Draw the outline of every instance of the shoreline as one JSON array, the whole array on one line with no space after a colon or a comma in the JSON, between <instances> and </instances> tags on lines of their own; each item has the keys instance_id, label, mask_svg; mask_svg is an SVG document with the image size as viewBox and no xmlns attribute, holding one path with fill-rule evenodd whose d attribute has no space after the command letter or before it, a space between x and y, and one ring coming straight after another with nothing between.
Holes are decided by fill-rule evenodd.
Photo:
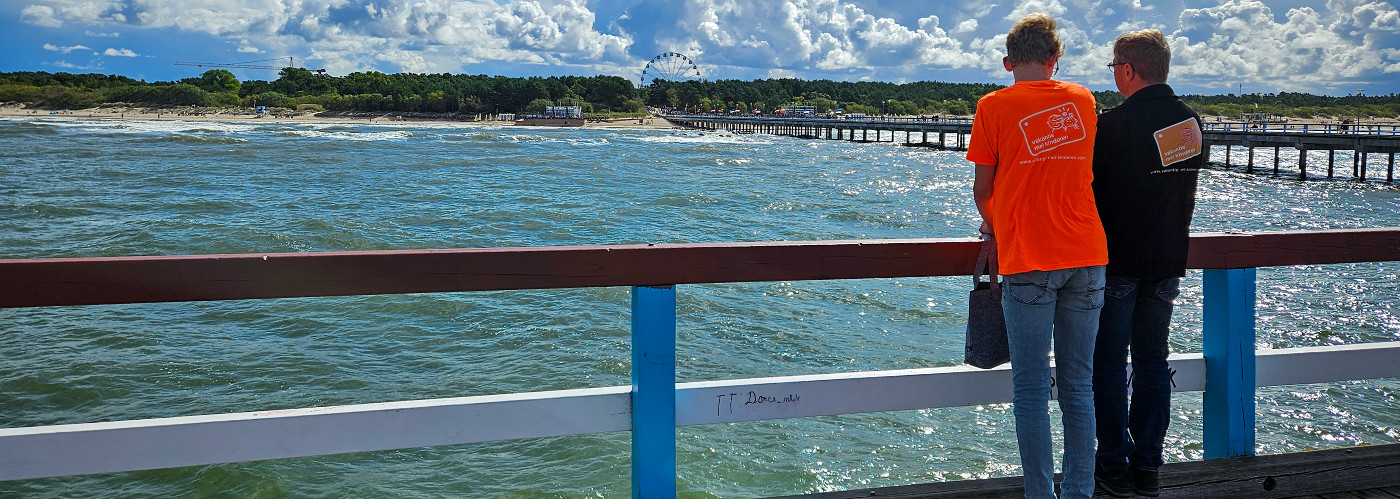
<instances>
[{"instance_id":1,"label":"shoreline","mask_svg":"<svg viewBox=\"0 0 1400 499\"><path fill-rule=\"evenodd\" d=\"M140 120L211 122L338 124L394 124L410 126L414 124L516 126L513 121L486 120L478 121L468 121L440 118L427 118L410 114L382 113L367 117L321 116L308 113L296 113L289 115L264 114L260 115L250 112L230 112L222 110L204 113L170 112L145 108L122 107L114 108L103 107L74 110L48 110L27 108L11 104L0 106L0 117L11 118L34 118ZM675 129L680 128L660 116L649 116L645 118L622 118L589 123L582 128L640 129Z\"/></svg>"},{"instance_id":2,"label":"shoreline","mask_svg":"<svg viewBox=\"0 0 1400 499\"><path fill-rule=\"evenodd\" d=\"M397 124L410 126L414 124L455 125L517 126L515 122L496 120L466 121L447 118L449 113L441 113L441 117L427 116L433 113L357 113L369 116L321 116L329 112L314 113L300 112L281 115L270 113L258 115L250 111L219 110L195 113L136 107L99 107L76 110L50 110L29 108L14 104L0 105L0 117L63 118L87 118L96 119L224 122L338 124ZM583 128L640 129L685 129L660 116L652 115L645 118L622 118L588 122ZM1331 118L1290 118L1287 122L1297 124L1345 124L1391 126L1400 126L1400 120L1373 118L1354 121ZM1230 117L1202 115L1202 122L1239 121ZM575 128L565 127L538 126L542 128Z\"/></svg>"}]
</instances>

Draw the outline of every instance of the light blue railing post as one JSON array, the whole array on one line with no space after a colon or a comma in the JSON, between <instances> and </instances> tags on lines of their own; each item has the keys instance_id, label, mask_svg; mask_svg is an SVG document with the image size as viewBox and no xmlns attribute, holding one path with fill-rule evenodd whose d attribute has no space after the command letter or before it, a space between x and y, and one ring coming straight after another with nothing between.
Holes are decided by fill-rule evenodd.
<instances>
[{"instance_id":1,"label":"light blue railing post","mask_svg":"<svg viewBox=\"0 0 1400 499\"><path fill-rule=\"evenodd\" d=\"M1238 269L1206 269L1203 276L1204 314L1203 349L1206 365L1206 385L1203 404L1203 432L1204 458L1209 459L1254 454L1255 432L1255 304L1256 268Z\"/></svg>"},{"instance_id":2,"label":"light blue railing post","mask_svg":"<svg viewBox=\"0 0 1400 499\"><path fill-rule=\"evenodd\" d=\"M676 314L676 291L674 286L632 287L632 311L632 489L634 498L674 498L676 494L676 410L675 406Z\"/></svg>"}]
</instances>

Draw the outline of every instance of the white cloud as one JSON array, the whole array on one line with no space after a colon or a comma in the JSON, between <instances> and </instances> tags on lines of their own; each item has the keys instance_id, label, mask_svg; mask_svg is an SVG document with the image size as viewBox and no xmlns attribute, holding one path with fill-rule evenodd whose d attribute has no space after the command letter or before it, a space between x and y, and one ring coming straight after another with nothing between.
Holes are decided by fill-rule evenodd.
<instances>
[{"instance_id":1,"label":"white cloud","mask_svg":"<svg viewBox=\"0 0 1400 499\"><path fill-rule=\"evenodd\" d=\"M914 27L902 25L891 18L876 16L848 0L788 0L780 2L737 2L730 0L688 0L675 7L679 13L674 22L657 30L658 46L668 48L688 47L688 54L721 66L767 71L772 68L791 70L816 70L846 74L883 68L900 73L922 70L927 67L958 68L976 66L978 56L942 28L939 16L929 15L918 19ZM970 33L979 25L975 18L961 22L958 28Z\"/></svg>"},{"instance_id":2,"label":"white cloud","mask_svg":"<svg viewBox=\"0 0 1400 499\"><path fill-rule=\"evenodd\" d=\"M627 10L585 0L377 0L369 4L344 0L24 0L19 21L44 28L86 27L89 38L115 37L129 29L169 29L179 36L197 33L223 40L238 53L303 56L336 75L365 70L459 73L476 64L491 64L516 74L531 73L521 65L548 65L551 73L616 74L634 79L647 59L658 52L677 51L693 57L707 78L753 78L776 74L807 78L866 79L892 81L929 79L1010 82L1001 65L1006 30L1027 12L1046 12L1058 19L1067 49L1059 77L1111 89L1110 73L1101 66L1111 58L1112 39L1125 30L1157 27L1169 35L1174 51L1173 82L1233 89L1237 81L1266 88L1321 92L1337 84L1353 92L1360 84L1400 72L1400 12L1391 0L1302 0L1287 5L1309 5L1277 11L1261 0L1192 0L1185 9L1164 0L1034 0L993 3L893 2L886 0L627 0ZM131 49L110 49L109 56L137 57ZM88 47L46 46L52 52Z\"/></svg>"},{"instance_id":3,"label":"white cloud","mask_svg":"<svg viewBox=\"0 0 1400 499\"><path fill-rule=\"evenodd\" d=\"M112 37L110 38L120 37L120 33L118 32L105 33L89 31L85 31L85 35L89 37Z\"/></svg>"},{"instance_id":4,"label":"white cloud","mask_svg":"<svg viewBox=\"0 0 1400 499\"><path fill-rule=\"evenodd\" d=\"M75 22L81 24L98 24L106 22L124 23L128 21L122 11L128 2L119 0L45 0L37 1L21 10L21 19L26 22L46 27L61 27L64 22Z\"/></svg>"},{"instance_id":5,"label":"white cloud","mask_svg":"<svg viewBox=\"0 0 1400 499\"><path fill-rule=\"evenodd\" d=\"M1387 21L1396 10L1387 4L1366 3L1346 8L1348 2L1334 1L1329 3L1330 10L1321 12L1307 6L1288 10L1280 20L1264 2L1249 0L1229 0L1215 7L1183 10L1178 30L1170 36L1173 49L1173 77L1227 90L1241 83L1253 87L1265 86L1287 91L1318 92L1363 84L1369 79L1366 75L1381 72L1400 62L1395 51L1383 50L1395 46L1396 38Z\"/></svg>"},{"instance_id":6,"label":"white cloud","mask_svg":"<svg viewBox=\"0 0 1400 499\"><path fill-rule=\"evenodd\" d=\"M1353 8L1350 13L1355 20L1354 25L1359 28L1368 31L1400 32L1400 12L1395 7L1388 3L1371 2Z\"/></svg>"},{"instance_id":7,"label":"white cloud","mask_svg":"<svg viewBox=\"0 0 1400 499\"><path fill-rule=\"evenodd\" d=\"M387 62L391 62L402 68L405 72L421 73L429 70L429 65L424 57L420 54L398 50L390 50L376 55L376 59Z\"/></svg>"},{"instance_id":8,"label":"white cloud","mask_svg":"<svg viewBox=\"0 0 1400 499\"><path fill-rule=\"evenodd\" d=\"M21 10L21 21L39 26L53 28L57 28L62 26L62 21L56 17L56 13L53 8L47 6L37 5L29 5Z\"/></svg>"},{"instance_id":9,"label":"white cloud","mask_svg":"<svg viewBox=\"0 0 1400 499\"><path fill-rule=\"evenodd\" d=\"M766 75L767 78L773 79L796 78L797 76L796 72L790 70L778 68L772 68Z\"/></svg>"},{"instance_id":10,"label":"white cloud","mask_svg":"<svg viewBox=\"0 0 1400 499\"><path fill-rule=\"evenodd\" d=\"M254 46L246 39L241 39L236 50L240 53L264 53L265 51Z\"/></svg>"},{"instance_id":11,"label":"white cloud","mask_svg":"<svg viewBox=\"0 0 1400 499\"><path fill-rule=\"evenodd\" d=\"M1069 10L1058 0L1025 0L1020 3L1006 15L1005 19L1014 22L1019 20L1032 13L1046 13L1060 21L1065 14Z\"/></svg>"},{"instance_id":12,"label":"white cloud","mask_svg":"<svg viewBox=\"0 0 1400 499\"><path fill-rule=\"evenodd\" d=\"M128 49L124 48L120 49L108 48L102 54L106 56L131 57L138 57L138 54Z\"/></svg>"},{"instance_id":13,"label":"white cloud","mask_svg":"<svg viewBox=\"0 0 1400 499\"><path fill-rule=\"evenodd\" d=\"M975 33L979 25L978 21L975 19L966 19L958 24L952 31L952 33L961 34Z\"/></svg>"},{"instance_id":14,"label":"white cloud","mask_svg":"<svg viewBox=\"0 0 1400 499\"><path fill-rule=\"evenodd\" d=\"M75 45L62 47L47 43L42 46L46 50L60 52L64 54L67 54L75 50L92 50L91 48L83 45Z\"/></svg>"},{"instance_id":15,"label":"white cloud","mask_svg":"<svg viewBox=\"0 0 1400 499\"><path fill-rule=\"evenodd\" d=\"M817 62L816 67L825 70L838 70L859 67L859 60L856 55L843 49L838 48L830 51L823 58Z\"/></svg>"},{"instance_id":16,"label":"white cloud","mask_svg":"<svg viewBox=\"0 0 1400 499\"><path fill-rule=\"evenodd\" d=\"M305 0L290 2L254 0L31 0L34 4L22 11L23 21L47 27L60 27L66 22L98 25L117 24L140 28L171 28L236 40L240 52L310 51L325 59L326 65L355 70L390 62L401 70L448 71L458 70L464 62L487 60L509 62L578 65L632 63L627 51L632 41L624 35L604 33L594 30L595 15L582 0L512 0L501 5L491 0L391 0L363 6L344 0ZM257 47L243 40L259 40Z\"/></svg>"}]
</instances>

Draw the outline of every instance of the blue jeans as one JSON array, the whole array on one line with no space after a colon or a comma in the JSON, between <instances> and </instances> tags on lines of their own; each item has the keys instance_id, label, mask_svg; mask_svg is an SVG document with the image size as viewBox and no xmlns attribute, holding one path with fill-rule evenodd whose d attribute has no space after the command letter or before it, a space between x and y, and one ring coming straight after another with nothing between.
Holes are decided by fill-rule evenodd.
<instances>
[{"instance_id":1,"label":"blue jeans","mask_svg":"<svg viewBox=\"0 0 1400 499\"><path fill-rule=\"evenodd\" d=\"M1093 353L1105 282L1105 269L1102 265L1049 271L1034 271L1004 276L1002 303L1008 331L1013 380L1013 410L1027 498L1054 498L1054 464L1048 411L1052 385L1058 389L1064 429L1063 482L1060 489L1063 498L1089 498L1093 492L1094 445L1095 429L1092 383ZM1053 379L1049 361L1052 339L1056 367Z\"/></svg>"},{"instance_id":2,"label":"blue jeans","mask_svg":"<svg viewBox=\"0 0 1400 499\"><path fill-rule=\"evenodd\" d=\"M1171 396L1171 374L1167 363L1169 326L1174 299L1179 295L1179 278L1152 280L1112 276L1108 278L1095 353L1093 385L1099 446L1096 454L1097 464L1106 470L1119 471L1131 468L1154 471L1162 465L1163 442L1168 425ZM1131 353L1133 371L1131 405L1128 400L1127 357Z\"/></svg>"}]
</instances>

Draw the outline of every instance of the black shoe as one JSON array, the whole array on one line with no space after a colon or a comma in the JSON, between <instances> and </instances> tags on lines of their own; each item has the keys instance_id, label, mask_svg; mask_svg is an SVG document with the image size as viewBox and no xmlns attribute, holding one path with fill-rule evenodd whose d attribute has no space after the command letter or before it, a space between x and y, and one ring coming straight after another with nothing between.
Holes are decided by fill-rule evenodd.
<instances>
[{"instance_id":1,"label":"black shoe","mask_svg":"<svg viewBox=\"0 0 1400 499\"><path fill-rule=\"evenodd\" d=\"M1116 498L1127 498L1134 497L1134 487L1133 478L1127 470L1115 471L1105 470L1101 468L1096 468L1094 477L1095 481L1099 488L1109 495Z\"/></svg>"},{"instance_id":2,"label":"black shoe","mask_svg":"<svg viewBox=\"0 0 1400 499\"><path fill-rule=\"evenodd\" d=\"M1131 470L1131 479L1134 491L1139 495L1149 497L1158 497L1160 493L1160 489L1158 471L1154 470L1144 470L1135 468Z\"/></svg>"}]
</instances>

